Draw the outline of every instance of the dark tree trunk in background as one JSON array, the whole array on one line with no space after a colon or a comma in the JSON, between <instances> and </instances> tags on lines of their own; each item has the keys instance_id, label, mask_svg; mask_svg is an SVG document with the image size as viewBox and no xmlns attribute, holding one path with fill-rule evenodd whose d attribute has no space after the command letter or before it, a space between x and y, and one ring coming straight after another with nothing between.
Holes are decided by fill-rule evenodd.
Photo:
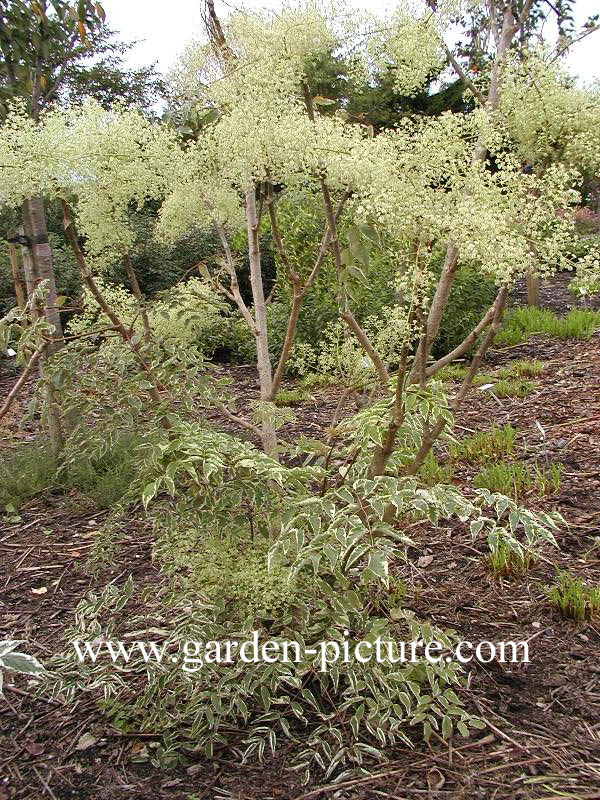
<instances>
[{"instance_id":1,"label":"dark tree trunk in background","mask_svg":"<svg viewBox=\"0 0 600 800\"><path fill-rule=\"evenodd\" d=\"M55 327L54 336L55 340L62 340L63 334L60 314L57 304L57 294L53 266L52 252L49 244L44 204L42 198L38 196L29 198L23 205L23 212L24 228L31 241L31 250L37 282L47 280L48 292L44 308L44 317ZM61 347L58 341L52 351Z\"/></svg>"}]
</instances>

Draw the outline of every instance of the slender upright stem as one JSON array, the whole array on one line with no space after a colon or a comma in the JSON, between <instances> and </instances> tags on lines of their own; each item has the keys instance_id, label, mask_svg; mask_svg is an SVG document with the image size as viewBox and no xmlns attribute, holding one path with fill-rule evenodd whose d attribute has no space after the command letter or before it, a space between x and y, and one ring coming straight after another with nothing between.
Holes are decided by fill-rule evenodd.
<instances>
[{"instance_id":1,"label":"slender upright stem","mask_svg":"<svg viewBox=\"0 0 600 800\"><path fill-rule=\"evenodd\" d=\"M262 278L261 261L258 230L259 226L254 185L250 185L245 193L248 239L248 250L250 269L250 278L254 307L254 318L256 329L257 361L261 399L270 402L272 394L272 369L268 345L266 306ZM276 457L277 451L277 438L274 425L269 421L264 420L262 424L262 437L263 448L268 455Z\"/></svg>"},{"instance_id":2,"label":"slender upright stem","mask_svg":"<svg viewBox=\"0 0 600 800\"><path fill-rule=\"evenodd\" d=\"M20 309L25 309L25 297L20 275L18 253L15 243L10 242L8 246L11 271L17 304Z\"/></svg>"},{"instance_id":3,"label":"slender upright stem","mask_svg":"<svg viewBox=\"0 0 600 800\"><path fill-rule=\"evenodd\" d=\"M79 245L77 234L69 206L63 198L59 198L63 212L63 224L66 236L76 259L83 281L102 310L109 319L118 333L131 350L138 363L147 376L151 385L148 394L156 406L161 406L163 402L161 392L167 394L166 389L160 382L147 362L138 343L134 341L133 334L126 326L114 310L110 307L93 278L84 255ZM172 427L164 415L161 419L161 426L167 430Z\"/></svg>"},{"instance_id":4,"label":"slender upright stem","mask_svg":"<svg viewBox=\"0 0 600 800\"><path fill-rule=\"evenodd\" d=\"M134 295L137 300L144 331L144 341L147 346L150 342L151 338L151 330L148 315L144 305L144 299L140 289L130 255L129 253L124 253L124 262L128 279Z\"/></svg>"}]
</instances>

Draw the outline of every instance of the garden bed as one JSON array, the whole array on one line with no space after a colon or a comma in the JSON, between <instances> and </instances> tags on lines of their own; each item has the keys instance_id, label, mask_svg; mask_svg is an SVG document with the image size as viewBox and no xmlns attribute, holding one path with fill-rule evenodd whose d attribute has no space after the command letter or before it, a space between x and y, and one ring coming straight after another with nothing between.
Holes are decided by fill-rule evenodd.
<instances>
[{"instance_id":1,"label":"garden bed","mask_svg":"<svg viewBox=\"0 0 600 800\"><path fill-rule=\"evenodd\" d=\"M156 769L150 761L159 736L118 733L110 727L91 694L78 696L73 706L34 697L23 676L7 676L6 701L0 704L1 727L6 734L0 742L0 800L28 800L32 798L99 800L105 798L207 800L284 800L384 798L600 798L600 633L597 622L564 620L548 599L547 586L553 583L556 569L567 570L593 584L600 584L600 474L597 455L600 438L600 336L577 341L556 341L543 336L489 354L484 370L496 380L499 370L520 359L538 359L543 366L527 396L498 398L485 389L473 389L474 399L457 417L458 437L510 424L517 431L511 461L528 465L563 464L559 490L542 497L533 489L520 499L529 508L560 511L568 524L556 536L560 549L545 548L539 561L523 574L494 577L487 562L489 552L485 541L473 542L466 526L457 522L414 526L408 560L396 564L394 577L405 585L404 606L442 628L455 627L463 641L527 640L530 645L530 664L471 663L467 672L468 687L460 691L468 708L486 720L488 728L446 744L441 740L388 750L389 762L373 768L371 776L334 784L301 786L299 776L286 768L293 750L302 743L281 745L275 758L240 765L231 752L224 749L211 761L195 757L169 770ZM87 593L133 574L137 591L158 581L158 567L151 560L151 533L140 516L131 517L123 528L114 562L100 574L89 575L82 569L107 512L87 509L67 495L50 495L27 502L17 515L6 516L0 538L1 638L26 639L30 652L45 662L60 646L63 629L71 623L74 608ZM332 387L314 392L314 399L295 409L298 421L286 428L284 439L324 437L340 399L340 390ZM226 369L244 402L257 392L251 368ZM450 481L469 492L481 465L456 460Z\"/></svg>"}]
</instances>

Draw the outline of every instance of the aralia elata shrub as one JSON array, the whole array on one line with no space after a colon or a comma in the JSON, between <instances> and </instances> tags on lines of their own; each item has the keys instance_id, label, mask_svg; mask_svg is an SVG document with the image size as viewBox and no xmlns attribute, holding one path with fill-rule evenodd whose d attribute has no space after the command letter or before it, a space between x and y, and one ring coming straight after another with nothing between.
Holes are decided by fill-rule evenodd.
<instances>
[{"instance_id":1,"label":"aralia elata shrub","mask_svg":"<svg viewBox=\"0 0 600 800\"><path fill-rule=\"evenodd\" d=\"M148 730L163 735L156 765L165 766L198 751L211 755L221 746L230 746L244 758L264 758L288 739L306 744L295 751L293 767L303 771L306 779L322 772L339 780L386 757L386 748L398 742L412 745L411 729L429 739L433 732L445 738L484 725L469 709L462 672L455 661L393 663L384 657L380 664L332 662L325 671L317 656L289 662L204 661L193 674L182 670L178 647L182 641L215 642L251 639L256 630L259 643L297 641L304 651L327 641L341 647L361 641L439 641L449 653L458 634L418 620L393 594L394 572L410 539L403 528L420 520L425 525L456 517L465 524L474 540L483 535L495 553L499 541L520 560L553 542L559 516L527 511L508 498L482 488L469 498L450 485L423 487L418 477L401 480L391 476L369 476L372 453L381 441L377 420L389 411L383 401L344 423L345 443L336 450L334 464L328 454L298 447L310 464L287 468L244 441L188 423L176 425L147 447L132 501L141 495L158 533L153 556L162 569L162 582L142 592L143 617L127 610L136 590L131 580L120 590L114 583L80 602L63 651L46 665L53 672L43 687L55 696L73 697L78 690L103 695L102 705L120 731ZM160 635L169 657L150 666L136 653L116 671L109 658L76 663L73 641L130 640L132 632L145 630L151 615L153 638ZM417 397L402 434L406 459L418 447L420 431L428 412L445 413L434 398L422 398ZM218 580L227 573L234 564L231 580Z\"/></svg>"},{"instance_id":2,"label":"aralia elata shrub","mask_svg":"<svg viewBox=\"0 0 600 800\"><path fill-rule=\"evenodd\" d=\"M308 65L323 54L353 49L356 75L368 82L381 64L393 68L397 92L417 92L444 60L456 5L442 2L421 15L402 6L386 21L343 11L332 17L316 4L284 9L279 16L236 12L224 27L213 20L211 42L190 47L173 79L173 96L206 109L199 135L184 142L176 131L130 110L104 110L94 103L44 114L36 124L16 106L0 131L0 198L14 208L33 195L59 198L69 243L103 329L78 329L51 361L40 388L60 404L67 436L64 453L102 450L119 431L133 429L140 438L138 474L120 504L140 503L165 529L165 515L181 528L201 524L209 533L270 542L268 565L294 583L290 605L260 630L280 637L292 631L310 643L326 635L337 641L346 629L356 638L375 636L394 628L434 636L400 607L374 616L370 599L387 589L390 570L406 542L405 519L431 524L455 516L497 551L499 542L521 555L553 541L556 517L519 508L512 500L481 487L470 499L449 485L423 486L419 476L436 441L448 433L499 327L510 288L521 277L574 266L570 253L574 221L566 210L581 199L576 188L598 152L584 143L598 131L594 93L569 92L548 64L542 102L560 116L559 89L575 107L588 102L592 111L577 144L535 171L522 168L533 137L514 120L515 104L536 103L528 86L543 60L523 58L516 70L510 54L532 10L493 2L495 46L488 72L474 83L454 59L452 63L474 98L472 113L405 119L395 129L378 133L323 110L329 104L310 87ZM275 750L280 734L293 736L292 721L308 724L309 739L297 767L340 773L383 755L382 747L407 738L406 725L420 725L426 739L435 731L445 737L479 723L454 690L461 678L452 664L338 671L324 678L314 666L208 669L194 684L168 664L153 671L132 662L136 688L101 663L83 669L59 657L55 691L102 690L115 724L163 731L166 758L182 743L211 753L243 723L246 755ZM275 403L294 346L300 315L326 270L337 308L323 370L367 370L379 390L357 416L334 424L328 442L301 441L288 448L302 466L282 464L278 428L293 416ZM165 302L165 328L142 297L132 263L133 211L151 200L163 203L156 235L168 243L193 229L214 229L223 251L202 267L202 305L197 318L183 294ZM218 308L216 297L235 312L254 340L260 397L242 417L223 383L207 370L204 321ZM145 599L175 638L218 638L240 629L223 598L203 598L183 570L166 579L166 592ZM435 350L461 269L469 268L497 293L447 353ZM289 310L277 358L271 345L260 238L267 225L288 287ZM80 605L71 635L92 639L103 630L110 634L134 589L129 582L122 594L114 585ZM289 247L283 205L305 202L308 192L320 206L321 227L309 231L311 259L300 266ZM377 320L356 316L369 268L383 256L393 258L393 302ZM31 366L30 350L43 353L48 333L30 309L3 322L18 339L19 356ZM240 438L221 433L202 418L202 404L216 406L224 417L261 441L262 452ZM131 285L131 297L112 298L97 275L121 258ZM450 400L436 375L468 353L472 360ZM252 303L241 292L234 237L245 238ZM181 324L199 327L200 342L170 335ZM581 263L584 278L594 272L598 263L588 251ZM262 606L251 608L243 626L261 625Z\"/></svg>"}]
</instances>

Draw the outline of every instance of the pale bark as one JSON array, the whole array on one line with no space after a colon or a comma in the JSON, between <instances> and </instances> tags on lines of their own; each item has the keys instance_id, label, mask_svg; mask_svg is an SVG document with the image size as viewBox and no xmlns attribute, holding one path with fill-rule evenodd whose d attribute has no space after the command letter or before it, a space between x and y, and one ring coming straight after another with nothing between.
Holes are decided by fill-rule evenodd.
<instances>
[{"instance_id":1,"label":"pale bark","mask_svg":"<svg viewBox=\"0 0 600 800\"><path fill-rule=\"evenodd\" d=\"M457 412L465 398L471 388L473 379L476 374L487 351L491 345L501 323L508 294L508 286L502 286L499 293L494 314L487 333L472 360L467 374L457 392L451 406L453 413ZM407 475L414 475L418 472L431 448L445 427L446 421L440 417L432 429L426 431L418 451L411 465L407 470Z\"/></svg>"},{"instance_id":2,"label":"pale bark","mask_svg":"<svg viewBox=\"0 0 600 800\"><path fill-rule=\"evenodd\" d=\"M476 342L479 337L491 321L494 315L496 306L497 298L476 326L460 344L453 350L437 360L426 369L425 374L427 378L431 377L446 365L450 364L467 353Z\"/></svg>"},{"instance_id":3,"label":"pale bark","mask_svg":"<svg viewBox=\"0 0 600 800\"><path fill-rule=\"evenodd\" d=\"M222 224L215 222L215 227L219 236L225 255L225 263L230 279L230 291L227 291L218 281L212 280L209 273L209 278L216 289L224 294L233 302L235 303L253 335L257 336L257 330L255 321L241 295L238 282L233 255L229 244L225 230Z\"/></svg>"},{"instance_id":4,"label":"pale bark","mask_svg":"<svg viewBox=\"0 0 600 800\"><path fill-rule=\"evenodd\" d=\"M35 215L30 212L29 200L23 204L23 232L29 239L31 246L23 246L22 253L24 272L28 295L32 296L38 286L43 279L40 264L36 256L38 251L33 244L34 231L40 228L45 230L45 220L42 204L41 223L39 207ZM52 339L44 344L39 361L40 374L43 379L45 372L45 364L48 358L60 348L62 339L62 327L56 301L56 291L53 275L46 272L46 276L48 292L43 306L36 304L32 304L32 318L34 322L41 316L54 327ZM50 449L56 456L62 451L64 444L61 416L55 388L47 382L45 418L48 428Z\"/></svg>"},{"instance_id":5,"label":"pale bark","mask_svg":"<svg viewBox=\"0 0 600 800\"><path fill-rule=\"evenodd\" d=\"M506 55L515 36L524 23L531 9L531 0L527 0L518 19L516 19L509 5L503 6L501 26L498 23L494 1L490 0L488 7L491 25L496 45L496 54L492 67L486 105L489 114L498 110L500 99L500 89L502 61ZM458 267L459 251L455 243L450 242L447 248L441 277L436 290L428 316L425 342L419 346L425 348L424 357L429 358L447 304ZM472 160L474 165L484 162L487 156L487 148L481 139L475 146ZM423 353L417 352L415 365ZM463 77L460 70L458 76Z\"/></svg>"},{"instance_id":6,"label":"pale bark","mask_svg":"<svg viewBox=\"0 0 600 800\"><path fill-rule=\"evenodd\" d=\"M262 278L261 261L258 232L259 224L256 207L255 188L252 184L246 191L245 196L248 237L248 250L250 270L250 280L253 298L257 353L257 367L259 378L261 400L270 402L272 393L272 369L268 346L268 341L266 307ZM269 420L263 420L261 427L261 438L265 454L276 457L277 452L277 439L275 427Z\"/></svg>"},{"instance_id":7,"label":"pale bark","mask_svg":"<svg viewBox=\"0 0 600 800\"><path fill-rule=\"evenodd\" d=\"M25 283L26 287L27 297L31 297L34 293L38 283L33 259L30 248L22 244L21 249L21 253ZM38 311L37 305L32 308L32 314L34 321L37 317ZM22 225L19 230L20 235L25 235L25 230Z\"/></svg>"}]
</instances>

